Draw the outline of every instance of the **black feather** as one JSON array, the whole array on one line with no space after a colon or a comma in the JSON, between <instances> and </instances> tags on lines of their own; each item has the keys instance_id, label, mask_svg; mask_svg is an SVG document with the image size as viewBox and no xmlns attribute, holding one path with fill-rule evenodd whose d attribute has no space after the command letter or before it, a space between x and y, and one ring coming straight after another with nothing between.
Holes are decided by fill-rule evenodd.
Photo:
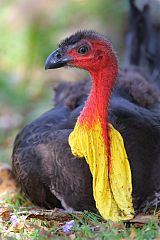
<instances>
[{"instance_id":1,"label":"black feather","mask_svg":"<svg viewBox=\"0 0 160 240\"><path fill-rule=\"evenodd\" d=\"M91 30L84 30L82 31L78 31L69 37L65 38L59 45L60 49L61 47L62 49L71 45L73 45L77 43L83 39L93 39L102 40L106 42L107 42L106 37L103 35Z\"/></svg>"}]
</instances>

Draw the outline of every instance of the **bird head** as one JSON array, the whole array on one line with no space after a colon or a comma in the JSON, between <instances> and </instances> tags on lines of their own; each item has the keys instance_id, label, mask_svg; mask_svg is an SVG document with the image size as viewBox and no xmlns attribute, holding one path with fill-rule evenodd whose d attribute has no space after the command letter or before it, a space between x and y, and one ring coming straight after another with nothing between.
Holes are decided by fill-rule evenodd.
<instances>
[{"instance_id":1,"label":"bird head","mask_svg":"<svg viewBox=\"0 0 160 240\"><path fill-rule=\"evenodd\" d=\"M50 54L46 61L45 65L45 69L51 69L58 68L66 66L81 68L91 72L99 71L101 69L115 65L116 69L117 67L117 58L114 50L112 47L111 43L102 35L93 31L79 31L65 39L60 43L58 48L53 52Z\"/></svg>"}]
</instances>

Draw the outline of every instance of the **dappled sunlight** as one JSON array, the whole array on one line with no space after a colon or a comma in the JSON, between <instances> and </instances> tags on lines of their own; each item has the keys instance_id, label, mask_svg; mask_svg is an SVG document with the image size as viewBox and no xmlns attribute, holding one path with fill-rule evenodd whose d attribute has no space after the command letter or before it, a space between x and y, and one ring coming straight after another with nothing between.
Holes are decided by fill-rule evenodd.
<instances>
[{"instance_id":1,"label":"dappled sunlight","mask_svg":"<svg viewBox=\"0 0 160 240\"><path fill-rule=\"evenodd\" d=\"M127 13L127 0L118 3L119 7L114 8L114 2L104 0L96 1L75 1L71 0L67 1L44 0L34 1L22 0L12 1L1 1L0 6L0 56L1 60L0 69L0 147L0 161L5 161L10 162L10 155L14 138L19 129L26 123L38 116L52 107L52 88L58 81L63 80L69 81L74 80L83 79L86 74L81 71L73 69L67 70L57 70L54 72L44 70L44 63L47 56L56 46L58 41L78 29L91 28L109 35L115 43L120 49L124 45L123 39L122 29L127 28L124 24Z\"/></svg>"}]
</instances>

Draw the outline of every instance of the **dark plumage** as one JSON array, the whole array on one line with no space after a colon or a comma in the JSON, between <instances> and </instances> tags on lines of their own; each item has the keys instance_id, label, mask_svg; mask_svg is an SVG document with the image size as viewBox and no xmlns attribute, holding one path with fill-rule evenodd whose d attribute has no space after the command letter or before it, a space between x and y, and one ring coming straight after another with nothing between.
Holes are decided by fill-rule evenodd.
<instances>
[{"instance_id":1,"label":"dark plumage","mask_svg":"<svg viewBox=\"0 0 160 240\"><path fill-rule=\"evenodd\" d=\"M64 48L71 46L72 46L82 40L89 39L94 39L102 41L106 41L105 35L104 37L103 35L90 30L91 31L79 31L69 37L65 38L59 45L59 48L63 49Z\"/></svg>"},{"instance_id":2,"label":"dark plumage","mask_svg":"<svg viewBox=\"0 0 160 240\"><path fill-rule=\"evenodd\" d=\"M84 158L79 159L72 155L68 141L68 137L75 125L77 119L83 107L85 99L88 93L84 86L79 83L82 91L84 90L84 94L73 99L74 104L72 106L72 95L65 94L57 88L57 93L62 93L62 99L56 96L58 106L43 115L25 127L17 136L14 144L13 157L13 170L17 180L23 190L27 193L31 200L41 206L48 208L52 208L62 206L69 210L86 210L96 211L96 208L92 190L92 177L88 166ZM131 166L133 186L133 200L135 211L160 204L160 178L159 174L160 162L160 127L159 102L159 95L154 93L153 88L144 81L146 88L145 94L143 88L137 86L138 90L135 90L134 83L125 81L122 75L123 81L118 83L116 88L112 95L109 108L109 120L113 125L122 135L124 140L125 146ZM97 33L84 31L86 32L79 32L68 38L61 43L58 50L54 52L61 51L62 56L68 54L67 50L72 48L76 48L76 43L79 47L81 41L93 39L99 41L99 39L103 41L103 38L97 38ZM58 61L58 68L61 63L56 54L52 64ZM148 101L139 94L141 91L145 96L149 95L151 99ZM139 80L140 84L144 82ZM90 85L85 87L89 89Z\"/></svg>"},{"instance_id":3,"label":"dark plumage","mask_svg":"<svg viewBox=\"0 0 160 240\"><path fill-rule=\"evenodd\" d=\"M123 68L120 72L119 77L112 94L114 96L117 92L117 94L142 107L150 109L155 109L158 111L160 100L160 92L156 84L154 84L150 81L151 77L148 73L145 72L143 68L141 68L130 65L130 66ZM88 78L80 81L72 82L68 82L64 81L57 84L57 85L54 89L54 106L59 106L64 105L68 107L73 110L75 108L81 105L87 98L89 94L91 87L91 80Z\"/></svg>"},{"instance_id":4,"label":"dark plumage","mask_svg":"<svg viewBox=\"0 0 160 240\"><path fill-rule=\"evenodd\" d=\"M43 115L28 125L17 135L14 146L13 155L13 168L16 178L22 189L30 197L32 201L41 206L48 208L60 207L61 205L66 208L69 209L73 208L79 210L89 209L93 211L95 208L94 200L92 196L92 181L88 166L84 159L76 159L71 153L71 151L68 145L68 137L74 126L77 115L76 111L70 112L68 108L64 107L58 107L60 108L53 109ZM70 196L72 196L70 200Z\"/></svg>"},{"instance_id":5,"label":"dark plumage","mask_svg":"<svg viewBox=\"0 0 160 240\"><path fill-rule=\"evenodd\" d=\"M141 0L137 1L133 0L130 0L130 12L129 16L130 30L127 38L126 47L125 58L127 63L133 64L137 66L142 66L145 70L149 71L152 77L152 81L157 83L160 88L160 80L159 82L160 74L160 43L159 39L160 33L160 21L159 14L160 2L152 0L148 1Z\"/></svg>"}]
</instances>

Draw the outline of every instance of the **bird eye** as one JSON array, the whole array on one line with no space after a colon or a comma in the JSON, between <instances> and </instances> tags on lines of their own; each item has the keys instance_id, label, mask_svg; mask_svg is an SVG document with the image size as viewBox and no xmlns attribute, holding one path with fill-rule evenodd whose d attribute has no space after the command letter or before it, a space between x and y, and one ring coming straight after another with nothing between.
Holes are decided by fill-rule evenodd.
<instances>
[{"instance_id":1,"label":"bird eye","mask_svg":"<svg viewBox=\"0 0 160 240\"><path fill-rule=\"evenodd\" d=\"M86 54L89 50L90 49L86 46L82 46L78 49L78 53L80 53L82 55Z\"/></svg>"}]
</instances>

